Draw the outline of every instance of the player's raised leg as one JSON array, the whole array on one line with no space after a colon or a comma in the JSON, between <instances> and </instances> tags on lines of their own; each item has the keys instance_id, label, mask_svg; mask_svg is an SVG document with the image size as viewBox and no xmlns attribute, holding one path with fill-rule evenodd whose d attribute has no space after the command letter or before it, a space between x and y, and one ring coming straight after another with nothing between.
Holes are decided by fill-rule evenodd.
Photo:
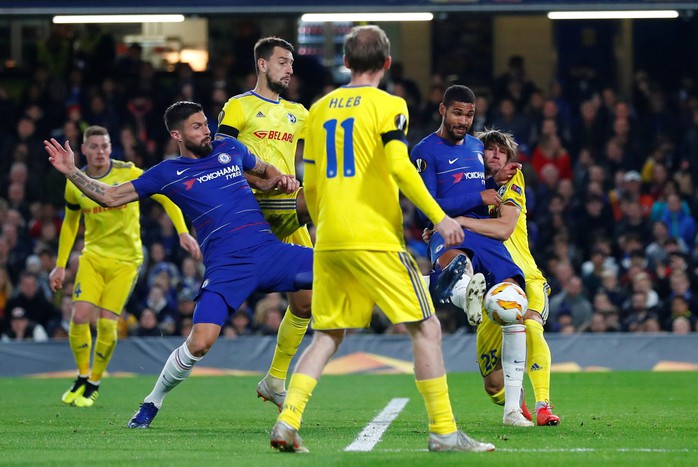
<instances>
[{"instance_id":1,"label":"player's raised leg","mask_svg":"<svg viewBox=\"0 0 698 467\"><path fill-rule=\"evenodd\" d=\"M459 250L448 250L438 260L439 264L443 269L437 280L433 289L435 300L443 304L449 301L465 312L471 325L478 325L482 319L482 302L486 287L486 283L484 275L480 273L474 273L471 261L465 253Z\"/></svg>"}]
</instances>

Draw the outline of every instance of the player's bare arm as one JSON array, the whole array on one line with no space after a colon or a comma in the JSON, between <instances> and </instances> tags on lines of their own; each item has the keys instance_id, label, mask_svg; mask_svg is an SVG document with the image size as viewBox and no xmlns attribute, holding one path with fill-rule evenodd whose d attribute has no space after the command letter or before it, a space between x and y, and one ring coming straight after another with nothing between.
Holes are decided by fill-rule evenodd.
<instances>
[{"instance_id":1,"label":"player's bare arm","mask_svg":"<svg viewBox=\"0 0 698 467\"><path fill-rule=\"evenodd\" d=\"M274 166L261 160L259 157L257 157L255 166L245 173L252 176L247 177L248 183L255 188L264 191L269 191L273 189L277 189L284 193L294 193L300 186L300 184L293 175L283 174Z\"/></svg>"},{"instance_id":2,"label":"player's bare arm","mask_svg":"<svg viewBox=\"0 0 698 467\"><path fill-rule=\"evenodd\" d=\"M77 168L74 162L74 153L67 140L63 147L53 137L50 141L44 140L45 148L49 155L49 162L78 188L82 192L87 196L102 206L107 207L114 207L129 203L138 199L138 195L133 185L129 182L113 186L108 185L91 178Z\"/></svg>"},{"instance_id":3,"label":"player's bare arm","mask_svg":"<svg viewBox=\"0 0 698 467\"><path fill-rule=\"evenodd\" d=\"M517 206L510 204L504 204L499 207L499 217L488 219L477 219L460 216L455 218L463 228L482 235L503 241L507 240L512 234L515 228L520 214L520 210Z\"/></svg>"}]
</instances>

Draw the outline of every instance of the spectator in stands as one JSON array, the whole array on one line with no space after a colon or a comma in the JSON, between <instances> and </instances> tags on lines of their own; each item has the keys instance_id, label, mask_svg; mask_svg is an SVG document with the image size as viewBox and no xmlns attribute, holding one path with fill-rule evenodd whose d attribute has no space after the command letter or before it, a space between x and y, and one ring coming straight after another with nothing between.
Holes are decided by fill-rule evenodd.
<instances>
[{"instance_id":1,"label":"spectator in stands","mask_svg":"<svg viewBox=\"0 0 698 467\"><path fill-rule=\"evenodd\" d=\"M45 328L49 328L54 325L54 322L61 319L60 312L45 297L39 290L38 280L36 275L30 272L21 272L17 288L18 294L7 302L6 308L11 310L17 307L22 308L26 313L28 320L41 325Z\"/></svg>"},{"instance_id":2,"label":"spectator in stands","mask_svg":"<svg viewBox=\"0 0 698 467\"><path fill-rule=\"evenodd\" d=\"M156 328L159 324L165 332L170 335L174 333L177 313L177 309L170 306L165 296L165 292L160 284L154 283L151 288L147 296L140 313L140 317L141 325L143 325L143 312L147 310L155 314L156 322ZM150 325L150 319L146 322ZM150 329L148 326L146 329Z\"/></svg>"},{"instance_id":3,"label":"spectator in stands","mask_svg":"<svg viewBox=\"0 0 698 467\"><path fill-rule=\"evenodd\" d=\"M531 163L539 177L543 177L542 172L544 167L548 165L553 165L559 170L559 179L565 179L572 180L573 171L572 173L573 165L572 160L567 150L562 145L559 136L555 134L548 134L541 137L531 156Z\"/></svg>"},{"instance_id":4,"label":"spectator in stands","mask_svg":"<svg viewBox=\"0 0 698 467\"><path fill-rule=\"evenodd\" d=\"M663 329L668 330L674 330L675 324L677 320L686 321L689 330L693 329L698 323L698 316L696 316L695 312L690 309L688 300L683 296L677 295L670 299L670 308L668 317L665 318Z\"/></svg>"},{"instance_id":5,"label":"spectator in stands","mask_svg":"<svg viewBox=\"0 0 698 467\"><path fill-rule=\"evenodd\" d=\"M580 114L578 118L572 125L570 131L570 153L575 159L583 148L589 150L594 158L598 158L601 154L606 133L603 128L603 124L598 114L598 107L596 102L590 99L583 102L580 107Z\"/></svg>"},{"instance_id":6,"label":"spectator in stands","mask_svg":"<svg viewBox=\"0 0 698 467\"><path fill-rule=\"evenodd\" d=\"M531 96L535 90L535 85L528 79L525 64L525 59L519 55L511 55L508 60L506 71L495 79L493 87L493 92L496 100L509 99L516 105L517 110L523 111ZM503 128L497 127L498 130L504 130Z\"/></svg>"},{"instance_id":7,"label":"spectator in stands","mask_svg":"<svg viewBox=\"0 0 698 467\"><path fill-rule=\"evenodd\" d=\"M583 285L581 280L578 276L574 275L566 281L563 291L557 294L550 299L550 316L556 319L559 313L563 310L569 311L571 318L571 323L576 329L590 321L593 311L592 305L583 293Z\"/></svg>"},{"instance_id":8,"label":"spectator in stands","mask_svg":"<svg viewBox=\"0 0 698 467\"><path fill-rule=\"evenodd\" d=\"M157 315L155 311L149 308L144 308L141 312L139 323L135 330L134 335L138 337L162 337L163 333L159 326Z\"/></svg>"},{"instance_id":9,"label":"spectator in stands","mask_svg":"<svg viewBox=\"0 0 698 467\"><path fill-rule=\"evenodd\" d=\"M251 320L247 310L245 309L238 309L232 316L230 320L233 329L234 329L236 336L252 335L253 331L251 325Z\"/></svg>"},{"instance_id":10,"label":"spectator in stands","mask_svg":"<svg viewBox=\"0 0 698 467\"><path fill-rule=\"evenodd\" d=\"M651 318L655 319L657 318L656 314L650 311L647 306L647 294L643 291L634 291L631 296L629 302L625 305L623 313L625 317L622 322L622 330L626 332L639 332L643 331L643 325L645 321Z\"/></svg>"},{"instance_id":11,"label":"spectator in stands","mask_svg":"<svg viewBox=\"0 0 698 467\"><path fill-rule=\"evenodd\" d=\"M687 318L683 317L678 317L671 322L672 326L670 330L673 334L688 334L692 331L693 327L692 327L690 322Z\"/></svg>"},{"instance_id":12,"label":"spectator in stands","mask_svg":"<svg viewBox=\"0 0 698 467\"><path fill-rule=\"evenodd\" d=\"M8 330L2 336L1 340L6 341L13 340L17 341L24 340L32 340L38 342L42 342L47 341L49 337L42 325L31 320L28 313L21 306L17 306L10 309Z\"/></svg>"},{"instance_id":13,"label":"spectator in stands","mask_svg":"<svg viewBox=\"0 0 698 467\"><path fill-rule=\"evenodd\" d=\"M660 219L669 227L669 236L681 239L687 245L693 244L696 232L696 223L688 208L686 203L675 193L667 194L666 201L666 208L661 214Z\"/></svg>"}]
</instances>

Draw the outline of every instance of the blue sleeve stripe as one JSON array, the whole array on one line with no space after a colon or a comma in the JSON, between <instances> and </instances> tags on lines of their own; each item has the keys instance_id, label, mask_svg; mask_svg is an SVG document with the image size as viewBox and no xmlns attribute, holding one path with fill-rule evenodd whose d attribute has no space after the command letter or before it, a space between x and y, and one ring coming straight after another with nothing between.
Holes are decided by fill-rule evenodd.
<instances>
[{"instance_id":1,"label":"blue sleeve stripe","mask_svg":"<svg viewBox=\"0 0 698 467\"><path fill-rule=\"evenodd\" d=\"M303 159L303 162L306 163L311 164L315 164L315 160Z\"/></svg>"}]
</instances>

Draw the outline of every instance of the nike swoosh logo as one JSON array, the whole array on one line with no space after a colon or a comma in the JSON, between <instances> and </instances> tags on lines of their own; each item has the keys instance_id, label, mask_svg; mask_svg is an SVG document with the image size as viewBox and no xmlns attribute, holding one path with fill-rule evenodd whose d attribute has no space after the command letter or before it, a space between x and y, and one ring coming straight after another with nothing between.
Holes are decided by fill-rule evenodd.
<instances>
[{"instance_id":1,"label":"nike swoosh logo","mask_svg":"<svg viewBox=\"0 0 698 467\"><path fill-rule=\"evenodd\" d=\"M458 159L450 160L450 159L448 160L449 164L452 164L456 162L457 160Z\"/></svg>"},{"instance_id":2,"label":"nike swoosh logo","mask_svg":"<svg viewBox=\"0 0 698 467\"><path fill-rule=\"evenodd\" d=\"M520 361L514 360L515 365L516 364L523 363L526 361Z\"/></svg>"},{"instance_id":3,"label":"nike swoosh logo","mask_svg":"<svg viewBox=\"0 0 698 467\"><path fill-rule=\"evenodd\" d=\"M181 170L177 170L176 173L178 176L182 174L188 170L190 169L188 168L186 169L184 169L180 171Z\"/></svg>"}]
</instances>

